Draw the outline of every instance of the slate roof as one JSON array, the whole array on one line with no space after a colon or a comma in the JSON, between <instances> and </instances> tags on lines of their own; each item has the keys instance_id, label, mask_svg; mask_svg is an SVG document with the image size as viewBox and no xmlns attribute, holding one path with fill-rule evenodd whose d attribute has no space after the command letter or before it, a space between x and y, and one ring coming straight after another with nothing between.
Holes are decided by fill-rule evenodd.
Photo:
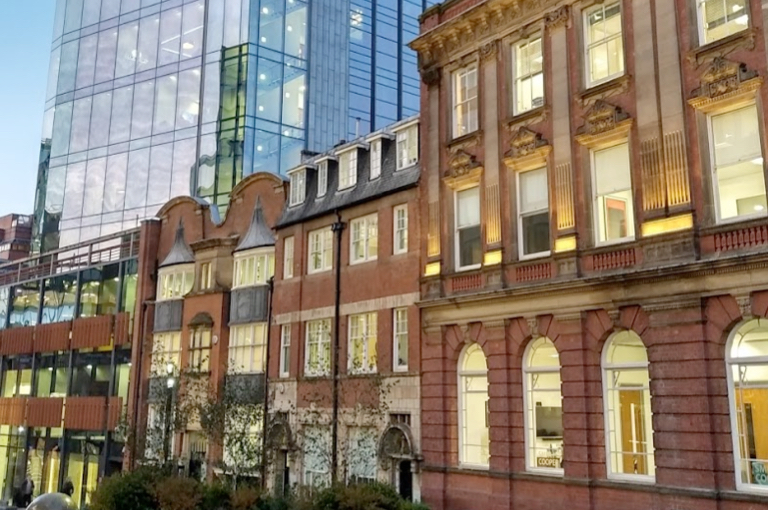
<instances>
[{"instance_id":1,"label":"slate roof","mask_svg":"<svg viewBox=\"0 0 768 510\"><path fill-rule=\"evenodd\" d=\"M396 140L382 139L382 158L381 175L375 179L370 179L370 152L358 146L358 173L356 186L338 192L338 161L328 160L328 175L327 192L323 197L317 197L317 173L316 162L328 156L334 156L338 151L351 146L367 145L366 141L381 132L387 132L400 126L414 121L418 117L412 117L379 131L338 146L331 150L307 160L301 165L306 167L306 184L307 188L305 200L300 204L291 207L288 202L282 215L275 228L282 228L359 204L383 196L417 186L420 175L420 163L401 170L396 170Z\"/></svg>"},{"instance_id":2,"label":"slate roof","mask_svg":"<svg viewBox=\"0 0 768 510\"><path fill-rule=\"evenodd\" d=\"M190 263L194 263L195 260L194 255L190 247L186 242L184 238L184 228L183 221L180 219L176 232L175 242L167 256L159 266L160 267L165 267L182 264Z\"/></svg>"},{"instance_id":3,"label":"slate roof","mask_svg":"<svg viewBox=\"0 0 768 510\"><path fill-rule=\"evenodd\" d=\"M260 199L257 199L250 225L248 230L234 251L237 252L262 247L275 246L275 238L271 229L266 224L264 217Z\"/></svg>"}]
</instances>

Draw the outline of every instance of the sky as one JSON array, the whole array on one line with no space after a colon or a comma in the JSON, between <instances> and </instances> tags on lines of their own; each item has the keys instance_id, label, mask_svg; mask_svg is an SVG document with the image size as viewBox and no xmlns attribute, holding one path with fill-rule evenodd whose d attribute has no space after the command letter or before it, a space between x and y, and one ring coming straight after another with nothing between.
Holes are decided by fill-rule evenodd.
<instances>
[{"instance_id":1,"label":"sky","mask_svg":"<svg viewBox=\"0 0 768 510\"><path fill-rule=\"evenodd\" d=\"M0 165L0 216L11 212L31 214L33 207L41 130L55 6L55 0L0 0L0 59L0 152L3 156Z\"/></svg>"}]
</instances>

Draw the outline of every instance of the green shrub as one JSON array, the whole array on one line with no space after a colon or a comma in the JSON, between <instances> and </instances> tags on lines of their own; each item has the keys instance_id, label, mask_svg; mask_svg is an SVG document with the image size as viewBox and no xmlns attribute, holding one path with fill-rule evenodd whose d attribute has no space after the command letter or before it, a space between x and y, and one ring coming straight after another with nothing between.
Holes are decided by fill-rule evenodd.
<instances>
[{"instance_id":1,"label":"green shrub","mask_svg":"<svg viewBox=\"0 0 768 510\"><path fill-rule=\"evenodd\" d=\"M106 478L98 485L96 490L93 494L90 506L90 510L158 510L158 504L155 494L155 488L157 484L164 476L162 472L153 468L140 468L131 472L116 475Z\"/></svg>"},{"instance_id":2,"label":"green shrub","mask_svg":"<svg viewBox=\"0 0 768 510\"><path fill-rule=\"evenodd\" d=\"M202 499L199 506L199 510L231 510L231 494L229 488L220 483L204 484Z\"/></svg>"},{"instance_id":3,"label":"green shrub","mask_svg":"<svg viewBox=\"0 0 768 510\"><path fill-rule=\"evenodd\" d=\"M203 491L200 483L196 479L185 477L168 477L156 486L155 491L158 504L158 510L197 510L203 499Z\"/></svg>"}]
</instances>

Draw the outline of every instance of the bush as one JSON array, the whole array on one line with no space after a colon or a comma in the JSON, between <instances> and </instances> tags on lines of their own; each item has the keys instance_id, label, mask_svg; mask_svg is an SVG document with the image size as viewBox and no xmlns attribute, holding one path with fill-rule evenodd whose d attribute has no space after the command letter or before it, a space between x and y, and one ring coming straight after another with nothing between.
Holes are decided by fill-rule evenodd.
<instances>
[{"instance_id":1,"label":"bush","mask_svg":"<svg viewBox=\"0 0 768 510\"><path fill-rule=\"evenodd\" d=\"M231 497L230 490L225 486L219 483L213 483L204 485L202 499L199 506L200 510L228 510L232 507L230 501Z\"/></svg>"},{"instance_id":2,"label":"bush","mask_svg":"<svg viewBox=\"0 0 768 510\"><path fill-rule=\"evenodd\" d=\"M169 477L156 486L156 496L160 510L197 510L203 499L203 491L201 485L197 480L186 477Z\"/></svg>"},{"instance_id":3,"label":"bush","mask_svg":"<svg viewBox=\"0 0 768 510\"><path fill-rule=\"evenodd\" d=\"M155 488L157 484L165 475L160 471L152 468L141 468L131 472L116 475L106 478L98 485L96 490L93 494L90 506L90 510L158 510L158 504L155 494Z\"/></svg>"},{"instance_id":4,"label":"bush","mask_svg":"<svg viewBox=\"0 0 768 510\"><path fill-rule=\"evenodd\" d=\"M260 491L255 488L246 485L242 487L238 487L231 496L231 506L232 510L256 510L261 495Z\"/></svg>"}]
</instances>

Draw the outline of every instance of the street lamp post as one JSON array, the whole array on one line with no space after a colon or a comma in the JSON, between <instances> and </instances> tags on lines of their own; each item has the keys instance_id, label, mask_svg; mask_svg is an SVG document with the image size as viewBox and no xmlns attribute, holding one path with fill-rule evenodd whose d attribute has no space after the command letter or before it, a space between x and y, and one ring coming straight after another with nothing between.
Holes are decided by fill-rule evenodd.
<instances>
[{"instance_id":1,"label":"street lamp post","mask_svg":"<svg viewBox=\"0 0 768 510\"><path fill-rule=\"evenodd\" d=\"M173 376L174 366L171 362L166 365L167 378L166 381L167 392L166 390L165 415L163 446L163 465L167 466L169 459L169 453L171 441L172 426L172 405L175 383L175 379Z\"/></svg>"}]
</instances>

